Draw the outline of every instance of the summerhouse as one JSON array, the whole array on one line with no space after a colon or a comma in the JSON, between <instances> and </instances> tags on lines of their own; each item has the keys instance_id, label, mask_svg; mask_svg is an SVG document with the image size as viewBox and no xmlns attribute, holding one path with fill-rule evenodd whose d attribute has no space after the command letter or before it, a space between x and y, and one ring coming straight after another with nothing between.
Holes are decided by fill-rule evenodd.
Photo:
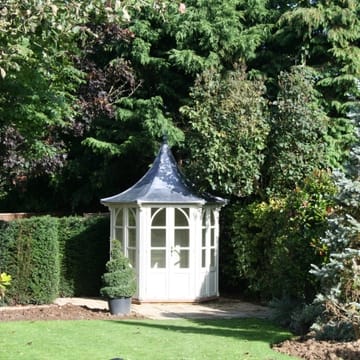
<instances>
[{"instance_id":1,"label":"summerhouse","mask_svg":"<svg viewBox=\"0 0 360 360\"><path fill-rule=\"evenodd\" d=\"M121 241L123 251L129 259L137 274L137 292L133 299L139 302L191 302L208 300L219 296L218 281L218 257L219 212L221 207L227 202L223 199L207 194L198 194L180 171L169 147L166 141L164 141L157 156L148 172L134 185L125 191L113 196L101 199L101 203L110 209L110 239L117 239Z\"/></svg>"}]
</instances>

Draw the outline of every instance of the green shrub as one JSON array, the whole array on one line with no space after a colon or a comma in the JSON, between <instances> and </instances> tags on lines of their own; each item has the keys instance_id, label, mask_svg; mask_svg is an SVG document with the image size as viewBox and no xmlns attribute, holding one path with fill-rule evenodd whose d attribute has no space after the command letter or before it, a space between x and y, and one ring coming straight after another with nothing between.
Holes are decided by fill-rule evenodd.
<instances>
[{"instance_id":1,"label":"green shrub","mask_svg":"<svg viewBox=\"0 0 360 360\"><path fill-rule=\"evenodd\" d=\"M3 273L0 273L0 305L5 294L7 287L10 286L11 282L11 275L7 274L5 272L1 272Z\"/></svg>"},{"instance_id":2,"label":"green shrub","mask_svg":"<svg viewBox=\"0 0 360 360\"><path fill-rule=\"evenodd\" d=\"M2 271L12 274L12 285L9 289L6 295L6 300L11 303L26 304L30 303L37 304L51 303L58 295L59 277L59 259L57 229L57 219L46 216L41 217L35 217L28 219L15 220L3 226L2 233L0 239L0 247L3 253L0 259Z\"/></svg>"},{"instance_id":3,"label":"green shrub","mask_svg":"<svg viewBox=\"0 0 360 360\"><path fill-rule=\"evenodd\" d=\"M9 303L27 304L32 303L38 304L51 303L57 296L98 296L101 285L101 276L104 272L109 250L108 234L109 230L109 217L71 217L57 218L46 216L0 223L0 269L12 275L12 286L6 294L5 301Z\"/></svg>"},{"instance_id":4,"label":"green shrub","mask_svg":"<svg viewBox=\"0 0 360 360\"><path fill-rule=\"evenodd\" d=\"M262 299L268 301L274 298L281 298L285 295L295 300L305 303L312 301L318 288L318 282L309 272L312 264L320 264L327 260L327 250L320 242L320 237L324 234L327 225L326 218L331 203L326 196L334 190L333 184L326 173L317 172L305 181L302 188L298 188L284 198L271 198L267 201L255 201L249 204L236 204L227 211L232 211L232 232L230 238L232 248L227 249L231 255L234 266L228 269L230 276L245 280L248 284L248 290Z\"/></svg>"},{"instance_id":5,"label":"green shrub","mask_svg":"<svg viewBox=\"0 0 360 360\"><path fill-rule=\"evenodd\" d=\"M357 339L357 337L354 331L354 326L350 320L339 320L335 321L330 321L327 323L320 326L316 322L311 328L315 333L315 338L318 340L325 340L329 341L329 340L342 342L347 341L353 341Z\"/></svg>"},{"instance_id":6,"label":"green shrub","mask_svg":"<svg viewBox=\"0 0 360 360\"><path fill-rule=\"evenodd\" d=\"M300 308L294 310L291 314L291 320L289 328L294 334L304 335L308 333L313 323L320 317L324 310L323 306L319 304L315 304L306 304Z\"/></svg>"},{"instance_id":7,"label":"green shrub","mask_svg":"<svg viewBox=\"0 0 360 360\"><path fill-rule=\"evenodd\" d=\"M101 216L91 217L72 217L59 218L60 274L60 284L59 295L64 297L69 296L98 296L101 285L101 276L104 272L109 253L109 242L108 238L109 230L109 218Z\"/></svg>"},{"instance_id":8,"label":"green shrub","mask_svg":"<svg viewBox=\"0 0 360 360\"><path fill-rule=\"evenodd\" d=\"M350 151L349 158L343 172L334 171L333 176L339 191L334 196L335 205L328 219L328 229L321 241L322 245L328 248L329 260L321 266L314 264L311 272L321 282L321 288L314 301L323 305L326 310L312 327L320 339L343 340L360 339L360 215L360 108L354 110L357 140Z\"/></svg>"},{"instance_id":9,"label":"green shrub","mask_svg":"<svg viewBox=\"0 0 360 360\"><path fill-rule=\"evenodd\" d=\"M15 235L14 234L16 233L15 226L9 226L9 223L8 223L4 221L0 221L0 250L1 248L0 255L0 267L1 271L8 271L8 266L11 262L12 254L10 250L13 246L13 243Z\"/></svg>"},{"instance_id":10,"label":"green shrub","mask_svg":"<svg viewBox=\"0 0 360 360\"><path fill-rule=\"evenodd\" d=\"M270 301L268 305L272 309L271 316L271 320L280 325L289 329L293 333L299 335L304 335L308 333L311 326L314 323L324 310L322 306L318 304L303 304L296 300L290 298L285 296L280 299L274 299Z\"/></svg>"},{"instance_id":11,"label":"green shrub","mask_svg":"<svg viewBox=\"0 0 360 360\"><path fill-rule=\"evenodd\" d=\"M136 276L133 268L130 266L129 259L122 254L120 242L117 240L113 240L112 243L111 256L110 260L106 264L106 268L107 272L103 274L102 278L104 286L100 290L101 295L109 299L113 299L125 297L131 297L135 294L136 290Z\"/></svg>"},{"instance_id":12,"label":"green shrub","mask_svg":"<svg viewBox=\"0 0 360 360\"><path fill-rule=\"evenodd\" d=\"M272 321L278 324L283 327L290 328L292 320L292 314L299 311L302 306L300 302L290 298L287 296L285 296L280 299L276 298L272 299L268 304L272 311L270 317Z\"/></svg>"}]
</instances>

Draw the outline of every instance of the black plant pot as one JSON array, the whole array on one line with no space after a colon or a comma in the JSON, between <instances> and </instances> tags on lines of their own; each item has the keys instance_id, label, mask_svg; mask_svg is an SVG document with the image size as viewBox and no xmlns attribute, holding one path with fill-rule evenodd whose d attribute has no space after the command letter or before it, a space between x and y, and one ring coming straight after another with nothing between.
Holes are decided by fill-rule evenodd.
<instances>
[{"instance_id":1,"label":"black plant pot","mask_svg":"<svg viewBox=\"0 0 360 360\"><path fill-rule=\"evenodd\" d=\"M130 313L131 309L131 297L121 297L123 298L109 299L108 298L109 310L112 315L126 315Z\"/></svg>"}]
</instances>

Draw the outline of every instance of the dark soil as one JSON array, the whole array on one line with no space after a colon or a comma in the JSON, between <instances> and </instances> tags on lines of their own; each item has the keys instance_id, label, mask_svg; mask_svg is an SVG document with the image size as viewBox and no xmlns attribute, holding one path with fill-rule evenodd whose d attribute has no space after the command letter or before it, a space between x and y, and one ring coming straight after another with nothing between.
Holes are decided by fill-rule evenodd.
<instances>
[{"instance_id":1,"label":"dark soil","mask_svg":"<svg viewBox=\"0 0 360 360\"><path fill-rule=\"evenodd\" d=\"M141 319L144 318L133 312L127 316L117 316L111 315L107 310L91 309L85 306L77 306L68 304L63 306L55 305L31 306L23 307L23 306L7 308L0 308L0 321L15 321L62 320L94 320L98 319L102 320L127 319ZM312 338L306 339L301 339L287 340L279 344L274 345L273 349L279 352L298 357L299 359L314 360L360 360L360 341L342 343L322 341L317 341Z\"/></svg>"},{"instance_id":2,"label":"dark soil","mask_svg":"<svg viewBox=\"0 0 360 360\"><path fill-rule=\"evenodd\" d=\"M26 321L49 320L94 320L98 319L103 320L111 320L120 318L123 319L138 319L142 317L135 313L132 313L126 316L116 315L111 315L107 310L91 309L85 306L78 306L67 304L62 306L56 305L28 306L9 307L8 309L4 308L0 308L0 321Z\"/></svg>"},{"instance_id":3,"label":"dark soil","mask_svg":"<svg viewBox=\"0 0 360 360\"><path fill-rule=\"evenodd\" d=\"M290 355L299 357L300 359L313 360L360 360L360 341L346 342L318 341L312 338L307 339L287 340L279 344L273 346L274 350Z\"/></svg>"}]
</instances>

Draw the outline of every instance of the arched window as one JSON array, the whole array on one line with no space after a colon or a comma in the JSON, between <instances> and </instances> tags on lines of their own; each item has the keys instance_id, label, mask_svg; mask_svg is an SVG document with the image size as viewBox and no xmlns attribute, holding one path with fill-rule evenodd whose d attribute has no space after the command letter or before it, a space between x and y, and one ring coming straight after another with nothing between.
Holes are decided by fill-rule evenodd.
<instances>
[{"instance_id":1,"label":"arched window","mask_svg":"<svg viewBox=\"0 0 360 360\"><path fill-rule=\"evenodd\" d=\"M151 233L150 256L150 264L151 268L166 268L166 209L162 208L158 209L151 209Z\"/></svg>"},{"instance_id":2,"label":"arched window","mask_svg":"<svg viewBox=\"0 0 360 360\"><path fill-rule=\"evenodd\" d=\"M216 265L215 259L216 253L215 254L216 249L215 242L215 218L214 211L210 209L209 212L210 210L210 268L213 270Z\"/></svg>"},{"instance_id":3,"label":"arched window","mask_svg":"<svg viewBox=\"0 0 360 360\"><path fill-rule=\"evenodd\" d=\"M189 209L175 208L153 208L151 211L151 231L150 254L150 264L152 269L158 269L165 268L169 265L176 268L183 269L189 268L190 264L190 239L189 216Z\"/></svg>"},{"instance_id":4,"label":"arched window","mask_svg":"<svg viewBox=\"0 0 360 360\"><path fill-rule=\"evenodd\" d=\"M119 208L115 210L115 224L114 239L118 240L120 241L122 250L129 259L131 265L135 268L136 264L136 209L130 208Z\"/></svg>"},{"instance_id":5,"label":"arched window","mask_svg":"<svg viewBox=\"0 0 360 360\"><path fill-rule=\"evenodd\" d=\"M189 216L189 209L183 209L177 208L175 210L174 243L174 247L172 251L175 251L176 259L174 265L179 268L189 268L190 260L190 251Z\"/></svg>"},{"instance_id":6,"label":"arched window","mask_svg":"<svg viewBox=\"0 0 360 360\"><path fill-rule=\"evenodd\" d=\"M124 223L124 213L123 208L118 208L120 209L115 209L115 214L116 218L115 223L115 236L114 240L119 240L121 244L122 249L124 249L124 237L123 233L124 229L123 227Z\"/></svg>"},{"instance_id":7,"label":"arched window","mask_svg":"<svg viewBox=\"0 0 360 360\"><path fill-rule=\"evenodd\" d=\"M127 230L127 254L126 254L128 257L131 265L135 268L136 264L136 214L135 209L129 208L127 214L128 216L127 221L128 219Z\"/></svg>"},{"instance_id":8,"label":"arched window","mask_svg":"<svg viewBox=\"0 0 360 360\"><path fill-rule=\"evenodd\" d=\"M216 245L215 238L216 234L215 223L215 217L213 209L207 209L203 212L202 225L202 260L201 262L202 268L208 268L213 269L216 265Z\"/></svg>"}]
</instances>

